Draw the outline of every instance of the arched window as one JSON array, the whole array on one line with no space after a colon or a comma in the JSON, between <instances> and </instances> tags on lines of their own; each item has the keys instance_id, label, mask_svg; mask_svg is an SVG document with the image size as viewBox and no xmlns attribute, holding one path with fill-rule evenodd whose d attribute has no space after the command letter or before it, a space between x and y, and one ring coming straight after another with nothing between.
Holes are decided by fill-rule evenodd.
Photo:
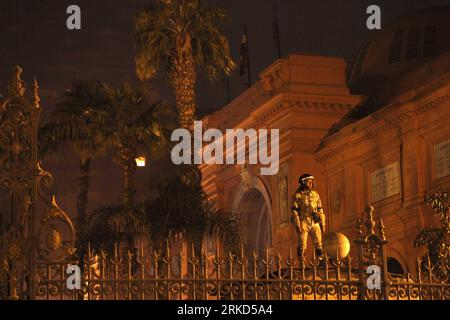
<instances>
[{"instance_id":1,"label":"arched window","mask_svg":"<svg viewBox=\"0 0 450 320\"><path fill-rule=\"evenodd\" d=\"M393 63L400 62L402 58L402 54L404 45L404 41L405 31L403 30L398 30L395 34L391 44L389 59L389 63Z\"/></svg>"},{"instance_id":2,"label":"arched window","mask_svg":"<svg viewBox=\"0 0 450 320\"><path fill-rule=\"evenodd\" d=\"M437 35L438 31L436 26L428 26L423 28L413 28L406 30L399 30L395 33L391 44L389 56L389 63L393 63L423 58L434 58L437 54Z\"/></svg>"},{"instance_id":3,"label":"arched window","mask_svg":"<svg viewBox=\"0 0 450 320\"><path fill-rule=\"evenodd\" d=\"M387 268L389 273L396 275L403 275L405 272L402 266L399 261L394 258L390 257L388 257L387 262Z\"/></svg>"},{"instance_id":4,"label":"arched window","mask_svg":"<svg viewBox=\"0 0 450 320\"><path fill-rule=\"evenodd\" d=\"M431 26L429 27L425 27L424 31L423 50L423 57L426 58L431 58L436 56L437 54L437 27L435 26Z\"/></svg>"},{"instance_id":5,"label":"arched window","mask_svg":"<svg viewBox=\"0 0 450 320\"><path fill-rule=\"evenodd\" d=\"M421 54L420 50L421 44L421 29L417 28L413 28L408 30L407 40L406 47L406 60L419 59Z\"/></svg>"}]
</instances>

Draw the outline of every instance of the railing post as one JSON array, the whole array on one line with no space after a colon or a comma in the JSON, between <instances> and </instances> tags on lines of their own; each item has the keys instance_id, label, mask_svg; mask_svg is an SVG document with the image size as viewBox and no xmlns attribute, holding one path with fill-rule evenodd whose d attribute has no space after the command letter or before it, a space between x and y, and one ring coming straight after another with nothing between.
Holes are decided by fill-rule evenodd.
<instances>
[{"instance_id":1,"label":"railing post","mask_svg":"<svg viewBox=\"0 0 450 320\"><path fill-rule=\"evenodd\" d=\"M363 258L364 242L364 238L362 228L363 223L362 218L358 218L357 221L356 227L357 233L357 239L354 241L357 246L358 271L359 282L358 299L359 300L365 300L366 286L366 278L364 268Z\"/></svg>"},{"instance_id":2,"label":"railing post","mask_svg":"<svg viewBox=\"0 0 450 320\"><path fill-rule=\"evenodd\" d=\"M381 251L381 255L380 259L382 264L381 269L381 273L382 292L384 300L389 300L389 290L390 292L389 283L389 275L387 267L387 252L386 245L387 243L384 230L385 229L384 224L380 216L378 226L378 235L380 240Z\"/></svg>"},{"instance_id":3,"label":"railing post","mask_svg":"<svg viewBox=\"0 0 450 320\"><path fill-rule=\"evenodd\" d=\"M372 290L380 290L382 299L389 299L389 277L387 267L387 256L386 247L387 241L385 236L383 220L379 219L378 228L378 232L375 232L376 223L373 217L374 208L369 205L365 210L365 219L358 219L356 228L357 230L357 239L354 241L358 249L359 287L360 285L359 298L362 300L366 298L367 275L365 271L369 265L379 266L380 275L375 275L375 278L379 276L380 288L375 288ZM365 234L363 231L363 223L366 228ZM374 297L377 297L374 292Z\"/></svg>"}]
</instances>

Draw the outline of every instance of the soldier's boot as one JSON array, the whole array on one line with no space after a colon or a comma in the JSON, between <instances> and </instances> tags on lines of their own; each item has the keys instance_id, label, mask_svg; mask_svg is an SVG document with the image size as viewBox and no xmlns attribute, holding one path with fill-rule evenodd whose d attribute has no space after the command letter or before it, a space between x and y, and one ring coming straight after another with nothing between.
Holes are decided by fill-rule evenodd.
<instances>
[{"instance_id":1,"label":"soldier's boot","mask_svg":"<svg viewBox=\"0 0 450 320\"><path fill-rule=\"evenodd\" d=\"M319 259L323 259L323 250L320 248L316 249L315 248L315 253L317 258Z\"/></svg>"},{"instance_id":2,"label":"soldier's boot","mask_svg":"<svg viewBox=\"0 0 450 320\"><path fill-rule=\"evenodd\" d=\"M318 266L324 266L324 261L325 263L323 252L324 251L320 248L319 248L315 249L315 251L316 261L318 262Z\"/></svg>"}]
</instances>

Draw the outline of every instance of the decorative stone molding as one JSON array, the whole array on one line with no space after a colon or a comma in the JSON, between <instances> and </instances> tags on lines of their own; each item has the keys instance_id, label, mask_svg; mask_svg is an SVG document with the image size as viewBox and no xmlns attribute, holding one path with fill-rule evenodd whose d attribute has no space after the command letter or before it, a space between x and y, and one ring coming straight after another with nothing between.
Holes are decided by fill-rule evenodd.
<instances>
[{"instance_id":1,"label":"decorative stone molding","mask_svg":"<svg viewBox=\"0 0 450 320\"><path fill-rule=\"evenodd\" d=\"M242 165L241 168L240 177L241 175L241 184L244 190L247 191L251 188L251 174L250 169L248 165Z\"/></svg>"},{"instance_id":2,"label":"decorative stone molding","mask_svg":"<svg viewBox=\"0 0 450 320\"><path fill-rule=\"evenodd\" d=\"M251 174L249 167L242 166L241 177L241 184L237 189L233 199L233 202L231 207L232 211L236 213L238 209L243 196L247 192L251 189L256 189L262 194L268 208L270 214L272 214L272 200L270 196L271 192L266 186L263 182L260 177Z\"/></svg>"},{"instance_id":3,"label":"decorative stone molding","mask_svg":"<svg viewBox=\"0 0 450 320\"><path fill-rule=\"evenodd\" d=\"M278 218L278 225L289 222L289 183L288 176L289 170L287 164L284 164L280 169L279 173L278 173L276 182L277 182L277 190L276 196L277 194L278 210L279 213Z\"/></svg>"},{"instance_id":4,"label":"decorative stone molding","mask_svg":"<svg viewBox=\"0 0 450 320\"><path fill-rule=\"evenodd\" d=\"M334 156L340 153L349 148L357 145L367 140L376 136L385 131L389 128L398 125L398 123L403 121L414 116L416 116L424 112L445 102L450 99L450 93L449 93L419 107L414 110L409 110L392 118L385 124L369 132L358 138L340 145L334 148L330 147L330 151L327 152L317 158L319 162L321 162Z\"/></svg>"},{"instance_id":5,"label":"decorative stone molding","mask_svg":"<svg viewBox=\"0 0 450 320\"><path fill-rule=\"evenodd\" d=\"M270 117L282 108L295 108L321 110L329 110L345 112L349 112L354 106L354 105L346 103L324 102L303 100L290 100L289 97L284 97L288 99L283 99L283 102L276 103L261 115L256 118L255 119L253 127L263 126Z\"/></svg>"},{"instance_id":6,"label":"decorative stone molding","mask_svg":"<svg viewBox=\"0 0 450 320\"><path fill-rule=\"evenodd\" d=\"M279 91L284 88L285 88L288 82L288 81L279 68L276 68L274 72L268 75L261 78L262 86L265 92L271 94L275 91Z\"/></svg>"},{"instance_id":7,"label":"decorative stone molding","mask_svg":"<svg viewBox=\"0 0 450 320\"><path fill-rule=\"evenodd\" d=\"M252 127L257 127L262 126L265 124L269 117L282 108L285 103L276 103L268 110L254 120L254 123Z\"/></svg>"}]
</instances>

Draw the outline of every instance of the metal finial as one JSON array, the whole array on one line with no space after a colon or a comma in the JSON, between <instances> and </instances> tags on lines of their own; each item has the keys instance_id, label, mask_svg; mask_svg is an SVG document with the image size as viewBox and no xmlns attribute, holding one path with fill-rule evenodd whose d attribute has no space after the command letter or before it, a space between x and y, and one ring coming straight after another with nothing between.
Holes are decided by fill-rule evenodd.
<instances>
[{"instance_id":1,"label":"metal finial","mask_svg":"<svg viewBox=\"0 0 450 320\"><path fill-rule=\"evenodd\" d=\"M18 95L23 96L25 92L25 84L23 80L21 79L21 75L23 71L19 66L16 66L13 71L13 75L12 79L10 83L10 87L9 87L11 96L12 95Z\"/></svg>"},{"instance_id":2,"label":"metal finial","mask_svg":"<svg viewBox=\"0 0 450 320\"><path fill-rule=\"evenodd\" d=\"M379 224L378 227L379 235L382 240L386 240L385 231L385 227L382 219L380 216L379 220Z\"/></svg>"},{"instance_id":3,"label":"metal finial","mask_svg":"<svg viewBox=\"0 0 450 320\"><path fill-rule=\"evenodd\" d=\"M367 230L369 234L374 234L375 220L374 222L373 215L374 207L370 205L366 207L366 219L365 223Z\"/></svg>"},{"instance_id":4,"label":"metal finial","mask_svg":"<svg viewBox=\"0 0 450 320\"><path fill-rule=\"evenodd\" d=\"M363 220L362 218L358 218L356 224L356 231L359 239L362 239L363 237Z\"/></svg>"},{"instance_id":5,"label":"metal finial","mask_svg":"<svg viewBox=\"0 0 450 320\"><path fill-rule=\"evenodd\" d=\"M292 244L290 241L289 246L289 259L292 259L292 255L293 257L292 252Z\"/></svg>"},{"instance_id":6,"label":"metal finial","mask_svg":"<svg viewBox=\"0 0 450 320\"><path fill-rule=\"evenodd\" d=\"M41 101L39 95L38 89L39 89L38 83L36 78L34 78L33 87L32 86L33 92L32 101L32 105L38 108L39 106L39 102Z\"/></svg>"}]
</instances>

